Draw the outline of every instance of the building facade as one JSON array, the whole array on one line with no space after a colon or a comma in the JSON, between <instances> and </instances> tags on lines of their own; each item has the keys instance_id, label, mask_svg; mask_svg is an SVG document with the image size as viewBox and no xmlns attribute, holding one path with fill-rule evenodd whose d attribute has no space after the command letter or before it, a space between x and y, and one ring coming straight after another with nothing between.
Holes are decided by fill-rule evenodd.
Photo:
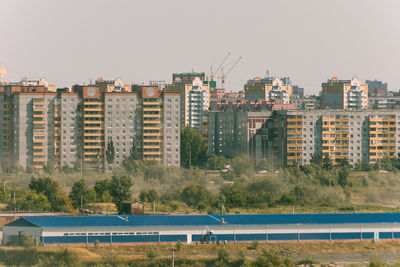
<instances>
[{"instance_id":1,"label":"building facade","mask_svg":"<svg viewBox=\"0 0 400 267\"><path fill-rule=\"evenodd\" d=\"M282 78L275 78L271 77L261 78L257 77L252 80L250 80L244 85L245 99L251 101L263 99L272 102L276 100L280 100L284 104L289 104L292 94L292 90L293 90L290 78L286 77Z\"/></svg>"},{"instance_id":2,"label":"building facade","mask_svg":"<svg viewBox=\"0 0 400 267\"><path fill-rule=\"evenodd\" d=\"M377 95L369 96L369 108L372 109L396 109L396 110L400 109L400 97L399 93L391 92L390 92L383 95Z\"/></svg>"},{"instance_id":3,"label":"building facade","mask_svg":"<svg viewBox=\"0 0 400 267\"><path fill-rule=\"evenodd\" d=\"M120 79L106 81L100 78L92 85L76 85L72 88L67 88L56 90L55 86L49 85L47 81L29 81L25 80L19 83L0 85L0 104L2 108L0 114L0 156L4 167L11 167L18 164L25 168L29 166L39 169L49 164L59 168L66 166L84 169L108 169L120 165L129 157L133 146L144 160L154 160L163 164L175 166L180 166L180 122L179 113L180 107L179 94L166 93L153 86L137 86L127 85ZM113 162L106 161L105 154L112 142L115 155Z\"/></svg>"},{"instance_id":4,"label":"building facade","mask_svg":"<svg viewBox=\"0 0 400 267\"><path fill-rule=\"evenodd\" d=\"M368 92L370 96L375 95L385 96L388 91L388 84L381 81L373 80L366 80L365 82L368 86Z\"/></svg>"},{"instance_id":5,"label":"building facade","mask_svg":"<svg viewBox=\"0 0 400 267\"><path fill-rule=\"evenodd\" d=\"M322 84L321 99L321 109L342 109L349 110L368 109L368 84L363 84L356 78L349 80L340 80L336 77L333 78Z\"/></svg>"},{"instance_id":6,"label":"building facade","mask_svg":"<svg viewBox=\"0 0 400 267\"><path fill-rule=\"evenodd\" d=\"M58 245L74 244L87 245L97 243L108 245L127 243L141 243L184 242L188 244L194 243L225 242L248 242L256 240L265 242L276 241L306 242L312 240L316 241L357 240L400 240L400 213L348 213L322 214L250 214L228 215L159 215L145 216L141 215L105 216L75 216L24 217L3 226L3 245L14 244L19 241L22 233L30 236L36 245Z\"/></svg>"},{"instance_id":7,"label":"building facade","mask_svg":"<svg viewBox=\"0 0 400 267\"><path fill-rule=\"evenodd\" d=\"M229 152L233 149L239 153L249 155L255 162L265 157L276 167L282 166L310 164L315 155L328 155L334 165L346 159L353 165L360 162L371 163L379 163L381 159L396 158L400 150L400 111L392 110L360 110L356 111L338 110L280 110L278 111L238 111L234 112L220 111L209 112L204 114L204 123L208 125L203 127L203 134L208 131L207 141L210 155L218 155L229 157L236 155ZM232 131L241 127L245 129L240 140ZM233 118L242 117L240 121ZM219 136L217 128L221 132Z\"/></svg>"},{"instance_id":8,"label":"building facade","mask_svg":"<svg viewBox=\"0 0 400 267\"><path fill-rule=\"evenodd\" d=\"M318 109L319 107L319 97L318 97L314 95L307 95L309 96L301 97L292 97L290 102L296 106L296 109L301 110L311 110Z\"/></svg>"},{"instance_id":9,"label":"building facade","mask_svg":"<svg viewBox=\"0 0 400 267\"><path fill-rule=\"evenodd\" d=\"M166 85L165 91L171 93L180 93L180 121L182 126L187 126L196 128L200 128L201 124L201 113L209 109L210 103L210 85L209 81L205 81L205 73L173 73L173 83L169 85Z\"/></svg>"}]
</instances>

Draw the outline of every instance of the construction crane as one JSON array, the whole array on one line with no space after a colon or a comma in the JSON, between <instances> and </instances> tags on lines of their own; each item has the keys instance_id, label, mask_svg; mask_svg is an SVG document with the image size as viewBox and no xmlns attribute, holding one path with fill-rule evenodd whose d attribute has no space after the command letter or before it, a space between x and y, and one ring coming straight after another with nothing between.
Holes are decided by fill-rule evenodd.
<instances>
[{"instance_id":1,"label":"construction crane","mask_svg":"<svg viewBox=\"0 0 400 267\"><path fill-rule=\"evenodd\" d=\"M217 67L215 71L213 71L212 65L211 67L211 71L210 75L211 81L214 81L215 74L220 70L222 66L231 54L230 51L222 60L218 67Z\"/></svg>"},{"instance_id":2,"label":"construction crane","mask_svg":"<svg viewBox=\"0 0 400 267\"><path fill-rule=\"evenodd\" d=\"M73 215L74 216L78 216L77 212L75 210L70 202L68 198L60 187L56 181L53 181L53 182L63 199L68 208Z\"/></svg>"},{"instance_id":3,"label":"construction crane","mask_svg":"<svg viewBox=\"0 0 400 267\"><path fill-rule=\"evenodd\" d=\"M226 89L224 87L226 77L227 77L238 63L242 58L243 57L239 57L233 64L225 74L223 68L221 70L221 75L222 89Z\"/></svg>"}]
</instances>

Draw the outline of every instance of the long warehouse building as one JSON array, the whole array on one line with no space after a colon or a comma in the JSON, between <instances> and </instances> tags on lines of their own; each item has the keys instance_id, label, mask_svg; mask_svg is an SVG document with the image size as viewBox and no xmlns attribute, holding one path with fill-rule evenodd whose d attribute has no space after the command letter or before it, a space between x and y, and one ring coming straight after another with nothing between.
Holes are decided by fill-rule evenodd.
<instances>
[{"instance_id":1,"label":"long warehouse building","mask_svg":"<svg viewBox=\"0 0 400 267\"><path fill-rule=\"evenodd\" d=\"M195 242L212 242L221 241L236 242L257 240L267 241L344 240L363 240L400 239L400 213L343 213L341 214L267 214L245 215L159 215L113 216L83 216L73 217L69 216L47 217L24 217L3 226L3 244L15 243L21 235L26 234L31 236L34 240L36 245L67 244L90 244L98 241L103 244L126 243L150 243L173 242L181 241L189 244Z\"/></svg>"}]
</instances>

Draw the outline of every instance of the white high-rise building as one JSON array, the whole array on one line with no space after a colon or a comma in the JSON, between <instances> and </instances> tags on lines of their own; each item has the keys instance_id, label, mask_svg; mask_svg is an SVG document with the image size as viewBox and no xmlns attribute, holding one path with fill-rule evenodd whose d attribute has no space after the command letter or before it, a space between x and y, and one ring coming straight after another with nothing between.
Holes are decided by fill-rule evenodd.
<instances>
[{"instance_id":1,"label":"white high-rise building","mask_svg":"<svg viewBox=\"0 0 400 267\"><path fill-rule=\"evenodd\" d=\"M185 125L192 127L200 128L201 124L201 112L208 110L209 106L210 94L210 88L208 83L204 83L199 78L195 78L191 84L185 84Z\"/></svg>"}]
</instances>

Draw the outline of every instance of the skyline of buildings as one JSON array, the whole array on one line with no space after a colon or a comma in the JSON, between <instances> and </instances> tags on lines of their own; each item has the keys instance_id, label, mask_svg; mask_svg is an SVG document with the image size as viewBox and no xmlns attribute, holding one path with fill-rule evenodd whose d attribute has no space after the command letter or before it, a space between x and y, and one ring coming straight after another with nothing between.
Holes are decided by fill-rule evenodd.
<instances>
[{"instance_id":1,"label":"skyline of buildings","mask_svg":"<svg viewBox=\"0 0 400 267\"><path fill-rule=\"evenodd\" d=\"M321 84L320 96L304 95L304 89L292 83L289 77L280 78L276 77L255 78L244 84L242 93L227 93L223 88L216 88L216 83L207 80L204 72L176 73L172 74L172 83L154 81L149 85L127 84L120 78L113 80L97 79L94 83L75 85L70 88L58 88L45 79L35 80L24 79L19 82L7 82L7 70L0 68L0 156L5 167L19 163L22 167L32 166L39 169L48 164L52 164L56 167L83 165L92 169L108 169L120 165L129 158L133 146L143 160L153 160L169 166L180 166L180 128L186 126L199 128L207 143L209 155L220 155L231 156L243 153L249 155L256 161L264 157L271 159L273 165L280 166L310 163L311 156L317 153L328 153L335 163L347 157L351 164L360 161L374 163L379 158L396 156L400 149L396 146L400 127L392 126L400 123L400 93L387 92L387 84L376 80L363 84L355 77L350 80L339 80L336 76ZM112 164L107 162L105 155L111 140L115 150L115 158ZM368 92L368 84L374 85L374 92ZM350 127L361 123L362 127Z\"/></svg>"},{"instance_id":2,"label":"skyline of buildings","mask_svg":"<svg viewBox=\"0 0 400 267\"><path fill-rule=\"evenodd\" d=\"M380 110L359 110L355 111L343 110L300 110L258 111L254 110L244 111L217 111L203 112L203 123L202 134L207 140L209 155L226 156L244 154L248 155L256 162L264 157L275 167L310 164L313 156L328 154L334 165L338 163L346 158L352 166L357 163L376 163L385 158L396 158L400 150L400 111Z\"/></svg>"},{"instance_id":3,"label":"skyline of buildings","mask_svg":"<svg viewBox=\"0 0 400 267\"><path fill-rule=\"evenodd\" d=\"M49 163L57 167L72 166L79 164L91 169L108 169L110 165L119 166L130 156L130 150L134 146L143 160L153 160L171 166L180 166L180 98L179 94L159 90L158 86L125 85L121 79L111 80L104 80L100 77L94 84L86 85L76 85L71 88L57 90L45 80L35 81L26 81L5 85L0 85L0 105L3 109L0 113L0 154L3 166L9 167L17 163L24 167L30 166L40 169ZM113 141L115 152L115 158L112 164L107 163L105 155L109 141Z\"/></svg>"}]
</instances>

